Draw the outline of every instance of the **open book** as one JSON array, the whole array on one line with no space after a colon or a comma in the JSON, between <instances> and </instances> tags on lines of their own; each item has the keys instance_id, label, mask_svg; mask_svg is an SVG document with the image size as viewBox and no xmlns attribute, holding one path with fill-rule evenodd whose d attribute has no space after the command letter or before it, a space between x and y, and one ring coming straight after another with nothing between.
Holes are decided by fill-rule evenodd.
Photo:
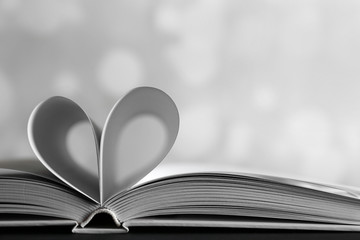
<instances>
[{"instance_id":1,"label":"open book","mask_svg":"<svg viewBox=\"0 0 360 240\"><path fill-rule=\"evenodd\" d=\"M28 133L30 144L38 159L40 164L26 162L22 164L16 161L0 168L0 226L24 226L73 225L73 232L84 233L126 232L134 226L214 227L288 229L360 231L360 192L346 187L333 186L265 175L222 171L210 171L182 168L175 169L176 175L157 167L174 144L179 128L179 115L176 106L170 97L160 90L149 87L140 87L133 90L116 103L108 116L102 131L97 127L83 110L71 100L61 97L53 97L39 104L34 110L29 120ZM69 149L67 142L69 133L81 123L93 139L93 149L88 149L94 156L94 161L82 164ZM111 219L110 224L92 224L99 215L105 215Z\"/></svg>"}]
</instances>

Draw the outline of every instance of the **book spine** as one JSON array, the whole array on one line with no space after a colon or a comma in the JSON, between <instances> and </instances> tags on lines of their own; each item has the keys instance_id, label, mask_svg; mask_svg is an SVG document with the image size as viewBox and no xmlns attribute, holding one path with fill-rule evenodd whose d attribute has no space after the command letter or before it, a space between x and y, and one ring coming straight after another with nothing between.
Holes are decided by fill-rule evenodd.
<instances>
[{"instance_id":1,"label":"book spine","mask_svg":"<svg viewBox=\"0 0 360 240\"><path fill-rule=\"evenodd\" d=\"M91 213L83 222L79 223L73 228L72 232L75 233L83 233L87 234L96 233L125 233L129 231L129 229L121 224L121 223L117 218L116 214L109 209L104 207L100 207ZM89 226L89 224L94 218L94 217L99 214L108 214L112 218L114 225L110 226L103 227L99 226Z\"/></svg>"}]
</instances>

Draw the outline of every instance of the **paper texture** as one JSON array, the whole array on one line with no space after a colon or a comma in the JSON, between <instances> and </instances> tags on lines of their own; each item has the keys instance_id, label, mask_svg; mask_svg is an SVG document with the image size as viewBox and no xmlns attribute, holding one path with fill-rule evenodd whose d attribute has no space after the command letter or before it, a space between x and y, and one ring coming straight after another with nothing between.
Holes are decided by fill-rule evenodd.
<instances>
[{"instance_id":1,"label":"paper texture","mask_svg":"<svg viewBox=\"0 0 360 240\"><path fill-rule=\"evenodd\" d=\"M108 116L102 134L82 108L72 101L63 97L53 97L39 104L31 114L28 125L28 132L30 144L36 155L46 168L65 183L95 201L102 204L107 198L132 186L160 163L171 148L177 136L179 125L179 115L175 104L169 96L161 90L149 87L140 87L132 90L116 103ZM67 147L67 137L72 127L79 123L85 123L94 140L94 160L97 170L89 172L78 164ZM136 121L137 125L128 127ZM92 172L98 173L96 176Z\"/></svg>"},{"instance_id":2,"label":"paper texture","mask_svg":"<svg viewBox=\"0 0 360 240\"><path fill-rule=\"evenodd\" d=\"M103 201L115 194L129 188L137 182L158 165L163 159L174 144L179 128L179 115L175 104L169 96L160 90L153 88L136 88L118 102L111 111L106 121L101 141L100 154L100 178L102 190L101 194ZM132 128L127 133L126 129L132 122L141 120L138 124ZM164 134L160 134L162 130Z\"/></svg>"},{"instance_id":3,"label":"paper texture","mask_svg":"<svg viewBox=\"0 0 360 240\"><path fill-rule=\"evenodd\" d=\"M75 162L66 146L67 135L72 127L79 122L86 122L89 128L89 131L94 133L94 142L93 149L97 149L95 154L99 152L98 147L98 141L95 128L90 119L82 109L77 104L70 100L63 97L52 97L38 105L31 114L28 125L28 135L30 144L34 152L38 158L48 170L68 185L97 202L100 202L99 181L98 176L91 174ZM94 156L94 161L97 161L98 156Z\"/></svg>"}]
</instances>

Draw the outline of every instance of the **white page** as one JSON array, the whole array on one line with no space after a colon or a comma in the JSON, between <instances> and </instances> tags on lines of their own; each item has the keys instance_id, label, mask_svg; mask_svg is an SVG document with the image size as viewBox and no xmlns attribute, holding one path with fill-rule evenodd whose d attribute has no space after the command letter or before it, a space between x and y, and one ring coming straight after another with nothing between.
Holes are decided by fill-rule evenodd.
<instances>
[{"instance_id":1,"label":"white page","mask_svg":"<svg viewBox=\"0 0 360 240\"><path fill-rule=\"evenodd\" d=\"M7 171L5 171L1 169L6 169L17 170L17 171L30 173L35 175L38 176L50 179L55 181L59 181L59 179L46 168L44 167L38 159L22 159L24 160L16 159L13 159L9 160L1 160L0 163L0 176Z\"/></svg>"},{"instance_id":2,"label":"white page","mask_svg":"<svg viewBox=\"0 0 360 240\"><path fill-rule=\"evenodd\" d=\"M182 174L211 173L217 173L215 172L223 173L238 174L246 176L247 175L251 176L252 175L266 179L280 182L292 185L326 192L359 199L360 199L360 191L359 189L346 186L330 185L331 184L322 183L310 182L305 179L292 179L289 175L275 176L271 175L271 172L260 172L254 169L242 168L237 165L231 164L209 164L175 163L170 163L164 162L160 164L153 170L142 179L134 185L137 186L153 180L177 175Z\"/></svg>"},{"instance_id":3,"label":"white page","mask_svg":"<svg viewBox=\"0 0 360 240\"><path fill-rule=\"evenodd\" d=\"M171 148L177 136L179 125L179 115L175 104L169 96L160 90L148 87L141 87L131 91L123 98L115 104L106 121L101 141L100 156L100 178L102 202L111 196L130 187L142 178L161 162Z\"/></svg>"},{"instance_id":4,"label":"white page","mask_svg":"<svg viewBox=\"0 0 360 240\"><path fill-rule=\"evenodd\" d=\"M67 186L59 180L55 181L51 181L47 178L39 177L39 175L34 174L17 170L0 168L0 184L1 188L0 201L0 214L3 218L5 216L1 214L26 214L52 217L55 218L68 219L72 220L83 221L87 215L96 209L99 205L80 193L68 186ZM20 215L18 221L22 221L21 216Z\"/></svg>"},{"instance_id":5,"label":"white page","mask_svg":"<svg viewBox=\"0 0 360 240\"><path fill-rule=\"evenodd\" d=\"M100 202L99 185L99 180L98 175L94 175L93 172L89 172L78 164L67 148L66 141L71 128L80 122L87 124L88 130L94 141L94 145L88 150L94 152L94 156L93 160L95 169L97 168L98 150L99 146L98 142L99 132L86 114L77 104L70 100L62 97L53 97L41 103L35 108L30 117L28 127L28 134L31 147L38 158L44 165L44 166L56 176L67 184L95 201Z\"/></svg>"},{"instance_id":6,"label":"white page","mask_svg":"<svg viewBox=\"0 0 360 240\"><path fill-rule=\"evenodd\" d=\"M70 100L62 97L53 97L39 104L33 111L29 120L28 131L30 145L38 158L48 170L68 185L94 200L101 203L107 198L132 186L156 166L166 155L171 148L177 136L179 125L179 115L175 104L169 96L159 89L148 87L140 87L132 90L115 104L106 121L102 135L98 129L84 111L77 104ZM87 171L87 166L81 166L67 144L67 138L71 130L80 122L85 124L94 141L93 147L89 146L89 151L94 150L94 164L93 171Z\"/></svg>"},{"instance_id":7,"label":"white page","mask_svg":"<svg viewBox=\"0 0 360 240\"><path fill-rule=\"evenodd\" d=\"M262 217L288 219L349 224L356 224L360 222L359 213L360 202L353 198L323 191L315 191L311 188L296 187L286 182L269 180L263 176L253 175L233 175L214 173L209 174L183 175L176 177L171 177L142 186L122 195L116 200L109 202L109 206L117 213L122 221L141 217L174 214L211 214Z\"/></svg>"}]
</instances>

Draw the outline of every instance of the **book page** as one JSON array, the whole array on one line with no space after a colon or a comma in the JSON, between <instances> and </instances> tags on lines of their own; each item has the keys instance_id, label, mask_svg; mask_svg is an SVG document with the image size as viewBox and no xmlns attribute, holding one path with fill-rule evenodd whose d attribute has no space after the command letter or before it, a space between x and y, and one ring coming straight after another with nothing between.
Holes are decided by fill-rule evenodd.
<instances>
[{"instance_id":1,"label":"book page","mask_svg":"<svg viewBox=\"0 0 360 240\"><path fill-rule=\"evenodd\" d=\"M29 142L34 152L41 162L49 171L68 185L97 202L101 203L110 196L129 188L143 177L160 163L171 148L177 136L179 125L179 114L175 104L169 96L159 89L148 87L140 87L132 90L116 103L108 116L102 133L86 114L84 110L74 102L64 97L52 97L41 103L35 108L30 117L28 127ZM83 146L86 141L80 138L79 145L69 144L69 138L77 137L77 133L73 134L73 130L79 128L80 125L86 134L85 139L93 140L85 149L92 154L89 161L84 165L76 153L76 149Z\"/></svg>"},{"instance_id":2,"label":"book page","mask_svg":"<svg viewBox=\"0 0 360 240\"><path fill-rule=\"evenodd\" d=\"M237 165L229 164L194 164L188 163L184 164L178 163L171 163L163 162L156 168L139 181L134 187L156 179L184 174L209 173L226 173L247 176L253 176L260 177L266 180L270 180L278 182L311 189L336 194L353 198L360 199L360 190L356 188L345 186L326 184L328 183L311 182L306 179L295 179L290 176L292 175L281 175L275 176L271 175L271 172L266 172L264 171L260 172L255 169L242 168Z\"/></svg>"},{"instance_id":3,"label":"book page","mask_svg":"<svg viewBox=\"0 0 360 240\"><path fill-rule=\"evenodd\" d=\"M99 193L99 181L97 167L100 132L81 108L77 104L70 100L62 97L53 97L37 105L32 113L29 120L28 129L29 142L35 154L45 167L53 174L67 184L95 201L99 202L100 198ZM83 123L87 129L87 138L93 139L93 143L88 150L93 152L92 166L94 166L95 171L88 171L85 167L81 166L73 154L71 154L67 146L68 136L72 129L79 123Z\"/></svg>"},{"instance_id":4,"label":"book page","mask_svg":"<svg viewBox=\"0 0 360 240\"><path fill-rule=\"evenodd\" d=\"M30 173L41 177L47 178L53 180L58 181L60 180L45 167L41 163L38 159L22 159L24 160L16 159L12 159L10 160L1 160L0 163L0 170L5 169L17 170L18 171Z\"/></svg>"},{"instance_id":5,"label":"book page","mask_svg":"<svg viewBox=\"0 0 360 240\"><path fill-rule=\"evenodd\" d=\"M296 221L314 222L324 224L360 224L360 205L358 197L345 192L341 193L339 189L316 184L310 185L303 181L284 178L277 178L258 174L221 172L217 171L212 172L200 171L196 173L185 173L161 178L136 186L127 192L117 195L105 203L116 213L121 221L127 222L142 218L162 217L167 220L172 216L179 216L179 225L183 224L182 217L196 216L194 224L198 224L197 220L207 220L205 216L251 217L261 221L260 218L275 219L285 219Z\"/></svg>"},{"instance_id":6,"label":"book page","mask_svg":"<svg viewBox=\"0 0 360 240\"><path fill-rule=\"evenodd\" d=\"M32 225L31 221L36 220L33 224L41 224L45 221L37 221L50 216L54 220L64 219L79 222L83 221L86 217L98 207L98 204L94 202L58 179L54 180L31 173L10 169L0 168L0 184L1 188L0 201L0 222L12 221L8 223L0 223L0 226L4 226L4 224L9 224L13 226L24 225Z\"/></svg>"},{"instance_id":7,"label":"book page","mask_svg":"<svg viewBox=\"0 0 360 240\"><path fill-rule=\"evenodd\" d=\"M123 98L117 102L107 118L101 140L100 159L100 178L102 202L111 196L130 187L142 178L161 162L171 148L177 136L179 125L179 115L175 104L167 94L158 89L147 87L135 88Z\"/></svg>"}]
</instances>

